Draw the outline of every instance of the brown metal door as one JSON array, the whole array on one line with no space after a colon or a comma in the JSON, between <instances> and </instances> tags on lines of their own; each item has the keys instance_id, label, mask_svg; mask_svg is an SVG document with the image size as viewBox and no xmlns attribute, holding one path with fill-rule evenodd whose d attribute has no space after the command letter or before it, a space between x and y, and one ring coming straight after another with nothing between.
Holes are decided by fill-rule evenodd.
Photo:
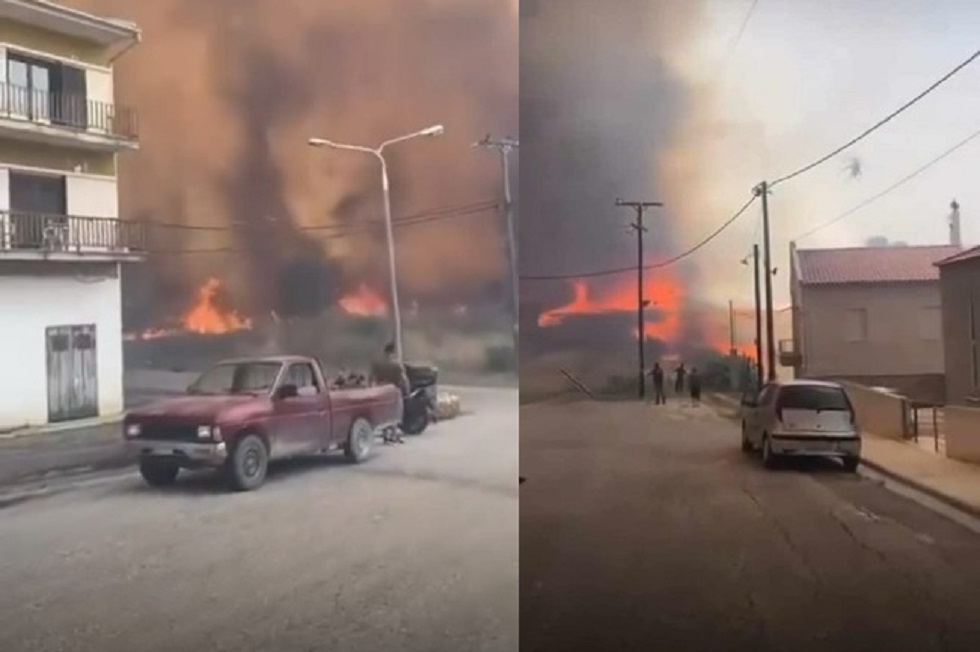
<instances>
[{"instance_id":1,"label":"brown metal door","mask_svg":"<svg viewBox=\"0 0 980 652\"><path fill-rule=\"evenodd\" d=\"M95 325L49 327L46 331L47 350L48 416L50 422L54 422L98 416L98 402L96 329Z\"/></svg>"}]
</instances>

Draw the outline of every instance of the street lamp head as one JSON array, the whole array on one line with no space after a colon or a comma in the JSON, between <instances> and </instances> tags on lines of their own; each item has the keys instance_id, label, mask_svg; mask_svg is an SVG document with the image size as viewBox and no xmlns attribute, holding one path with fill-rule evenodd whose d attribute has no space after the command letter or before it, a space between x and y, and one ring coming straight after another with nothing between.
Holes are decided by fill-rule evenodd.
<instances>
[{"instance_id":1,"label":"street lamp head","mask_svg":"<svg viewBox=\"0 0 980 652\"><path fill-rule=\"evenodd\" d=\"M438 136L443 134L445 130L443 125L439 124L427 128L420 131L419 134L421 136Z\"/></svg>"},{"instance_id":2,"label":"street lamp head","mask_svg":"<svg viewBox=\"0 0 980 652\"><path fill-rule=\"evenodd\" d=\"M308 138L308 145L314 147L322 147L331 145L330 141L320 138Z\"/></svg>"}]
</instances>

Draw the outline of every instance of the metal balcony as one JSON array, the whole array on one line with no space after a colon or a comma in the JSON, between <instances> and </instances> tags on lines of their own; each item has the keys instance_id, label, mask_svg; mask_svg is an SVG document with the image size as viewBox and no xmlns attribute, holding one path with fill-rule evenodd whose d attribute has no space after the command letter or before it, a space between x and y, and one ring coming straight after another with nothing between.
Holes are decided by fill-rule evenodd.
<instances>
[{"instance_id":1,"label":"metal balcony","mask_svg":"<svg viewBox=\"0 0 980 652\"><path fill-rule=\"evenodd\" d=\"M104 260L141 260L145 254L145 231L143 223L107 218L2 211L0 215L0 260L35 260L40 259L77 260L81 259Z\"/></svg>"},{"instance_id":2,"label":"metal balcony","mask_svg":"<svg viewBox=\"0 0 980 652\"><path fill-rule=\"evenodd\" d=\"M85 145L98 149L134 149L138 147L138 134L137 113L133 109L106 102L89 99L82 95L39 91L7 83L0 83L0 133L6 136L57 145L70 142L76 146Z\"/></svg>"}]
</instances>

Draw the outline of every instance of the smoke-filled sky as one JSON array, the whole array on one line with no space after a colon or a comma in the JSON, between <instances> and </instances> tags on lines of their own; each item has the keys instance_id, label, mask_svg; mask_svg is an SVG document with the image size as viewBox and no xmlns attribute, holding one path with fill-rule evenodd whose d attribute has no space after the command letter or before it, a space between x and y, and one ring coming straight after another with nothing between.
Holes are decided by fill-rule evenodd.
<instances>
[{"instance_id":1,"label":"smoke-filled sky","mask_svg":"<svg viewBox=\"0 0 980 652\"><path fill-rule=\"evenodd\" d=\"M370 145L438 123L445 124L446 136L403 143L388 150L395 217L498 199L500 189L499 161L489 152L470 149L470 144L490 131L499 136L517 133L517 18L514 0L365 0L337 2L309 0L70 0L70 4L102 14L135 20L143 30L145 41L117 63L117 100L139 108L142 151L122 158L122 210L162 222L230 227L225 231L169 231L168 249L232 249L233 253L168 256L156 270L178 288L216 273L226 281L240 305L251 312L278 308L286 286L304 285L309 295L331 294L367 281L385 290L388 276L382 230L376 236L326 240L303 226L362 224L381 219L380 175L377 161L368 155L309 148L305 141L313 135L341 142ZM501 218L492 211L396 230L404 299L435 294L479 292L502 277L505 268ZM317 280L331 287L316 289Z\"/></svg>"},{"instance_id":2,"label":"smoke-filled sky","mask_svg":"<svg viewBox=\"0 0 980 652\"><path fill-rule=\"evenodd\" d=\"M755 183L783 175L836 148L921 91L975 50L980 26L980 4L966 0L863 0L758 0L741 38L734 40L753 0L538 0L538 17L521 20L521 94L523 179L522 274L529 275L583 271L633 264L635 239L625 226L632 215L613 206L615 197L663 200L667 208L649 214L648 262L684 250L715 229L747 200ZM979 129L980 66L978 62L887 126L836 159L777 188L770 200L776 266L782 270L775 285L778 304L787 299L786 272L788 241L877 193ZM802 246L859 246L875 234L914 244L944 242L949 202L955 197L962 206L964 239L969 244L980 240L980 189L973 178L980 155L980 137L906 185L836 225L798 243ZM754 207L738 224L681 266L695 294L714 301L751 302L751 272L738 264L757 236L758 208ZM572 294L567 283L522 284L522 295L531 303ZM847 174L853 156L860 160L861 176Z\"/></svg>"}]
</instances>

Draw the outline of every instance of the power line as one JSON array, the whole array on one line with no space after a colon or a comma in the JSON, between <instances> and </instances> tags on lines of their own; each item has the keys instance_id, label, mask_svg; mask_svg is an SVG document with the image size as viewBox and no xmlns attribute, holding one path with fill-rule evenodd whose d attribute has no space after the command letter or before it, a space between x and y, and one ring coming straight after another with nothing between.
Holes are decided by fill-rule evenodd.
<instances>
[{"instance_id":1,"label":"power line","mask_svg":"<svg viewBox=\"0 0 980 652\"><path fill-rule=\"evenodd\" d=\"M794 240L800 240L816 233L846 218L863 209L916 177L972 141L980 136L980 130L977 130L936 157L880 192L870 197L843 213L819 225L813 229L795 237Z\"/></svg>"},{"instance_id":2,"label":"power line","mask_svg":"<svg viewBox=\"0 0 980 652\"><path fill-rule=\"evenodd\" d=\"M980 56L980 50L976 50L969 58L959 64L935 82L896 110L843 145L811 163L769 183L770 188L804 173L831 159L869 135L915 104L971 63Z\"/></svg>"},{"instance_id":3,"label":"power line","mask_svg":"<svg viewBox=\"0 0 980 652\"><path fill-rule=\"evenodd\" d=\"M496 208L499 203L495 200L482 200L484 201L458 206L450 206L395 218L394 223L413 221L418 218L440 215L452 214L478 208ZM157 222L150 220L146 222L146 226L153 228L161 228L179 230L228 232L247 227L254 223L246 222L230 225L218 225L188 224L168 222ZM359 231L366 225L322 224L312 224L314 225L297 226L296 229L300 231L346 231L350 230ZM381 224L380 219L368 224Z\"/></svg>"},{"instance_id":4,"label":"power line","mask_svg":"<svg viewBox=\"0 0 980 652\"><path fill-rule=\"evenodd\" d=\"M726 58L726 62L729 60L740 42L745 32L751 18L758 4L759 0L753 0L745 15L738 31L729 45Z\"/></svg>"},{"instance_id":5,"label":"power line","mask_svg":"<svg viewBox=\"0 0 980 652\"><path fill-rule=\"evenodd\" d=\"M687 250L675 256L653 264L643 266L642 270L650 270L662 268L674 264L698 251L713 240L744 214L757 197L753 196L733 215L708 236ZM562 280L590 278L615 275L625 273L636 273L637 266L626 267L589 272L567 274L520 276L521 280L532 281Z\"/></svg>"},{"instance_id":6,"label":"power line","mask_svg":"<svg viewBox=\"0 0 980 652\"><path fill-rule=\"evenodd\" d=\"M475 205L463 210L430 214L421 214L411 219L403 218L394 221L394 226L400 228L419 225L450 218L480 214L500 208L497 203L487 205ZM215 248L160 250L150 249L148 253L158 255L208 254L242 252L248 248L227 246ZM317 241L322 241L345 238L372 232L373 228L362 227L341 233L333 233L316 237Z\"/></svg>"}]
</instances>

